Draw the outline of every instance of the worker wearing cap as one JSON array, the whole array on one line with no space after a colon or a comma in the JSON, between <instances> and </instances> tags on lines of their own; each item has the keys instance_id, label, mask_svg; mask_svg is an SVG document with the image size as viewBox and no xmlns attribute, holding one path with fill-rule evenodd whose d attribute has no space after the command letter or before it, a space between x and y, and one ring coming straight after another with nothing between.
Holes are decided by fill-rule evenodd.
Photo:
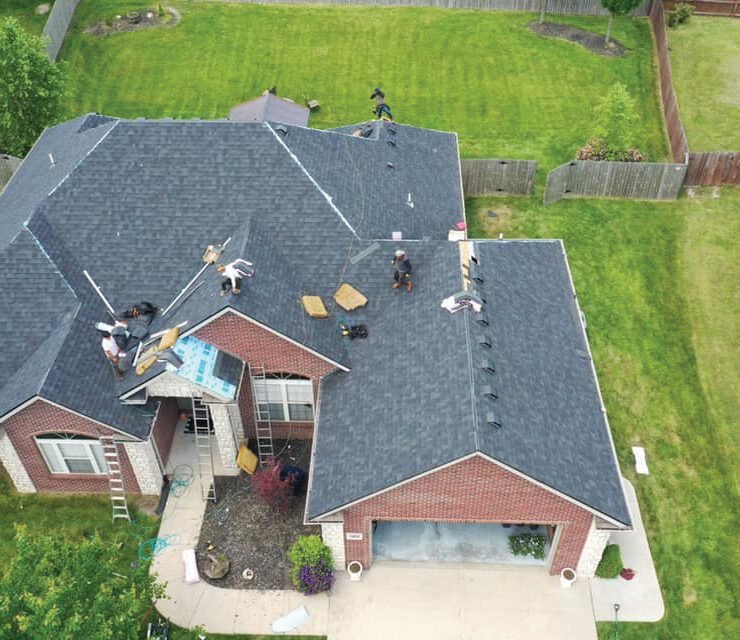
<instances>
[{"instance_id":1,"label":"worker wearing cap","mask_svg":"<svg viewBox=\"0 0 740 640\"><path fill-rule=\"evenodd\" d=\"M401 286L405 285L408 292L411 292L413 288L413 284L411 278L412 266L408 258L403 250L399 249L395 251L395 255L392 261L395 269L394 276L394 284L392 285L394 289L400 288Z\"/></svg>"},{"instance_id":2,"label":"worker wearing cap","mask_svg":"<svg viewBox=\"0 0 740 640\"><path fill-rule=\"evenodd\" d=\"M117 379L122 380L125 374L125 370L122 367L121 359L125 358L126 354L117 343L111 333L106 331L103 334L101 345L108 360L111 362Z\"/></svg>"},{"instance_id":3,"label":"worker wearing cap","mask_svg":"<svg viewBox=\"0 0 740 640\"><path fill-rule=\"evenodd\" d=\"M224 296L230 292L236 296L240 293L242 281L242 277L252 277L254 271L252 263L242 259L238 259L228 264L217 266L217 271L222 274L221 295Z\"/></svg>"}]
</instances>

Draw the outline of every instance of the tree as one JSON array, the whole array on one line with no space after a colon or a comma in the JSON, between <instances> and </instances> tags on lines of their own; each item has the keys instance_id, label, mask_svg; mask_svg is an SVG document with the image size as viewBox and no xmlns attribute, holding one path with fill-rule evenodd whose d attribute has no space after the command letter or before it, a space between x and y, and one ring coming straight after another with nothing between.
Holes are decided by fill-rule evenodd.
<instances>
[{"instance_id":1,"label":"tree","mask_svg":"<svg viewBox=\"0 0 740 640\"><path fill-rule=\"evenodd\" d=\"M630 95L625 84L618 82L611 86L608 92L594 108L594 116L595 124L593 135L597 138L602 139L606 142L608 149L607 159L622 160L631 146L634 138L634 127L637 121L634 99Z\"/></svg>"},{"instance_id":2,"label":"tree","mask_svg":"<svg viewBox=\"0 0 740 640\"><path fill-rule=\"evenodd\" d=\"M614 16L625 16L635 9L641 4L642 0L600 0L602 6L610 12L608 27L605 41L607 45L609 42L611 29Z\"/></svg>"},{"instance_id":3,"label":"tree","mask_svg":"<svg viewBox=\"0 0 740 640\"><path fill-rule=\"evenodd\" d=\"M64 81L61 69L49 59L45 49L45 44L41 39L26 32L15 18L0 19L0 150L18 156L25 155L45 127L54 124L62 115L62 101L64 93Z\"/></svg>"},{"instance_id":4,"label":"tree","mask_svg":"<svg viewBox=\"0 0 740 640\"><path fill-rule=\"evenodd\" d=\"M548 0L541 0L541 10L539 22L540 24L544 23L546 12L547 12Z\"/></svg>"},{"instance_id":5,"label":"tree","mask_svg":"<svg viewBox=\"0 0 740 640\"><path fill-rule=\"evenodd\" d=\"M129 575L117 574L117 549L95 536L72 542L44 536L32 536L22 527L16 527L16 553L0 581L0 640L128 640L137 635L143 619L154 598L160 597L164 591L149 574L146 562L125 572Z\"/></svg>"},{"instance_id":6,"label":"tree","mask_svg":"<svg viewBox=\"0 0 740 640\"><path fill-rule=\"evenodd\" d=\"M287 478L284 480L280 480L281 465L273 463L269 463L262 469L256 472L251 478L251 484L254 491L261 501L275 511L280 512L285 511L289 508L292 494L290 484Z\"/></svg>"}]
</instances>

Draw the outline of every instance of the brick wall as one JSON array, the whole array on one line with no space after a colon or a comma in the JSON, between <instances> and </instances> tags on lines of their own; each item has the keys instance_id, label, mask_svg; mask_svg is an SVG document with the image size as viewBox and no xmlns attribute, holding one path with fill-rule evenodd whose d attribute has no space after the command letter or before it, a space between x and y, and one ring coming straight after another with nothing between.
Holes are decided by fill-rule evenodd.
<instances>
[{"instance_id":1,"label":"brick wall","mask_svg":"<svg viewBox=\"0 0 740 640\"><path fill-rule=\"evenodd\" d=\"M118 440L127 439L124 435L105 428L97 423L39 399L4 422L3 426L24 465L38 492L87 493L108 493L108 481L106 475L71 474L51 474L33 437L49 433L68 433L97 438L99 428L105 435L111 435ZM119 454L124 477L126 493L140 493L137 481L124 448L119 445Z\"/></svg>"},{"instance_id":2,"label":"brick wall","mask_svg":"<svg viewBox=\"0 0 740 640\"><path fill-rule=\"evenodd\" d=\"M593 520L591 513L479 456L475 456L388 491L344 510L345 532L364 533L362 541L345 541L345 561L359 560L365 568L371 565L371 526L373 520L409 520L428 521L517 523L561 525L561 536L549 572L556 575L565 567L576 568Z\"/></svg>"},{"instance_id":3,"label":"brick wall","mask_svg":"<svg viewBox=\"0 0 740 640\"><path fill-rule=\"evenodd\" d=\"M161 399L158 414L152 429L152 437L163 465L166 465L169 458L172 442L175 436L179 412L176 399L171 398Z\"/></svg>"},{"instance_id":4,"label":"brick wall","mask_svg":"<svg viewBox=\"0 0 740 640\"><path fill-rule=\"evenodd\" d=\"M310 378L313 383L315 405L320 379L336 368L332 364L253 323L232 313L228 313L221 316L196 332L196 337L207 342L253 366L265 366L267 372L278 373L290 373ZM255 438L254 409L251 385L246 372L239 394L238 400L247 437ZM277 439L311 439L313 435L313 423L282 422L273 424L273 436Z\"/></svg>"}]
</instances>

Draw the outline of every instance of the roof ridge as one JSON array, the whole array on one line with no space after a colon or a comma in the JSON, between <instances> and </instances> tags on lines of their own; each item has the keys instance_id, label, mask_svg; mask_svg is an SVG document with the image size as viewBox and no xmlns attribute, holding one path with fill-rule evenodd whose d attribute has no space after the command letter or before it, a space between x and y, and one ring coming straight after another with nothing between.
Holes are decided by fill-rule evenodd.
<instances>
[{"instance_id":1,"label":"roof ridge","mask_svg":"<svg viewBox=\"0 0 740 640\"><path fill-rule=\"evenodd\" d=\"M31 237L41 252L46 258L61 278L74 297L79 301L79 298L64 274L47 252L43 245L40 241L27 225L28 221L23 223L22 228L16 236L16 239L24 229Z\"/></svg>"},{"instance_id":2,"label":"roof ridge","mask_svg":"<svg viewBox=\"0 0 740 640\"><path fill-rule=\"evenodd\" d=\"M295 154L291 150L285 142L266 120L263 124L272 134L279 143L288 153L301 170L325 199L332 209L351 232L356 239L361 239L357 232L344 215L334 203L332 198L318 183L308 171Z\"/></svg>"}]
</instances>

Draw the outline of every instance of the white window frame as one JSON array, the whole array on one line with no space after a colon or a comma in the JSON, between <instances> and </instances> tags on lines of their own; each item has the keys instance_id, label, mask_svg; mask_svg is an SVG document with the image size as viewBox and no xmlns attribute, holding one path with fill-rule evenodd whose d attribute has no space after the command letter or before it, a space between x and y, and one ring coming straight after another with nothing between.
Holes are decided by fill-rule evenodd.
<instances>
[{"instance_id":1,"label":"white window frame","mask_svg":"<svg viewBox=\"0 0 740 640\"><path fill-rule=\"evenodd\" d=\"M50 473L57 475L108 475L107 469L101 469L101 466L91 448L93 446L101 447L99 441L93 438L87 438L83 436L77 436L74 434L62 435L50 434L48 435L36 436L34 439ZM65 457L59 447L60 443L71 442L77 444L82 445L87 455L87 459L91 464L93 472L71 471ZM67 471L53 471L53 466L40 443L52 446L55 450L56 455ZM101 449L101 457L103 457L102 447Z\"/></svg>"},{"instance_id":2,"label":"white window frame","mask_svg":"<svg viewBox=\"0 0 740 640\"><path fill-rule=\"evenodd\" d=\"M313 392L313 384L311 379L301 377L288 374L268 374L265 380L257 382L254 387L257 392L262 384L266 386L279 388L281 393L281 402L285 420L280 420L269 418L268 409L263 409L266 405L278 403L265 402L261 402L255 397L259 421L284 422L296 422L313 423L315 418L315 410ZM288 403L287 386L288 384L304 386L310 388L310 395L312 414L311 420L296 420L290 418L290 404L304 404L302 403Z\"/></svg>"}]
</instances>

